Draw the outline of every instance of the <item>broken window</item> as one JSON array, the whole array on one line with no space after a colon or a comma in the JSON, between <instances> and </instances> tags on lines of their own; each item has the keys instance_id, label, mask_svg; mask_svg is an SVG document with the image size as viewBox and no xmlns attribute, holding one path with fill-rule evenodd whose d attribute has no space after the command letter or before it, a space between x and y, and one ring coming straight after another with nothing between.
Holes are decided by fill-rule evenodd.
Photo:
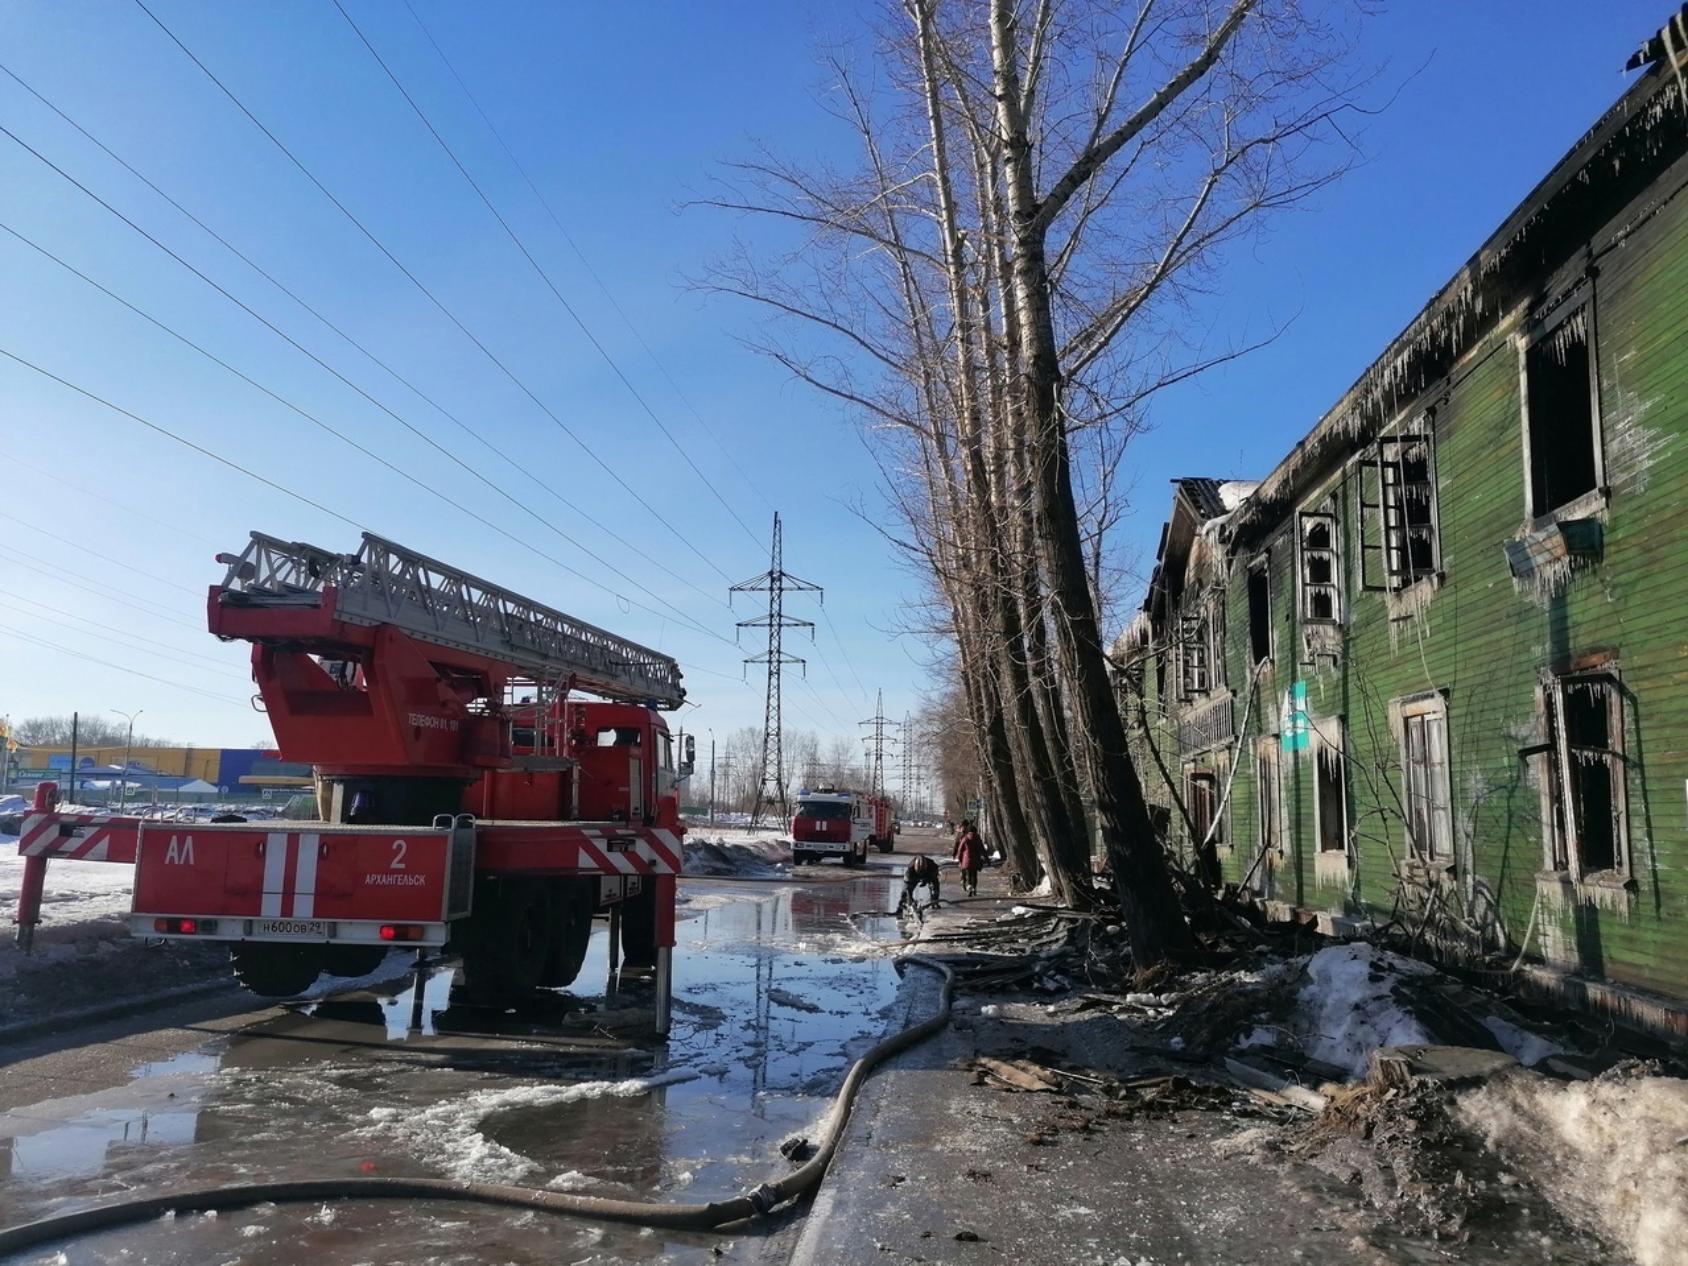
<instances>
[{"instance_id":1,"label":"broken window","mask_svg":"<svg viewBox=\"0 0 1688 1266\"><path fill-rule=\"evenodd\" d=\"M1547 821L1545 825L1550 869L1568 870L1575 878L1601 871L1627 872L1625 837L1624 757L1622 752L1623 700L1616 676L1608 672L1569 673L1549 679L1544 688L1549 774L1546 792Z\"/></svg>"},{"instance_id":2,"label":"broken window","mask_svg":"<svg viewBox=\"0 0 1688 1266\"><path fill-rule=\"evenodd\" d=\"M1192 846L1199 871L1209 884L1217 885L1220 881L1219 849L1225 846L1224 823L1219 811L1220 783L1216 773L1209 771L1192 771L1186 777L1186 793L1192 831Z\"/></svg>"},{"instance_id":3,"label":"broken window","mask_svg":"<svg viewBox=\"0 0 1688 1266\"><path fill-rule=\"evenodd\" d=\"M1315 813L1319 849L1323 852L1341 852L1346 851L1349 815L1345 763L1339 722L1323 721L1315 736ZM1334 742L1327 738L1324 729L1333 725L1337 727Z\"/></svg>"},{"instance_id":4,"label":"broken window","mask_svg":"<svg viewBox=\"0 0 1688 1266\"><path fill-rule=\"evenodd\" d=\"M1341 617L1338 560L1336 544L1336 520L1333 515L1322 513L1304 513L1299 516L1299 568L1301 595L1301 616L1304 621L1316 623L1340 623Z\"/></svg>"},{"instance_id":5,"label":"broken window","mask_svg":"<svg viewBox=\"0 0 1688 1266\"><path fill-rule=\"evenodd\" d=\"M1280 848L1282 842L1281 819L1281 804L1277 753L1280 740L1275 735L1261 740L1256 749L1257 839L1261 851Z\"/></svg>"},{"instance_id":6,"label":"broken window","mask_svg":"<svg viewBox=\"0 0 1688 1266\"><path fill-rule=\"evenodd\" d=\"M1597 401L1590 349L1589 307L1586 301L1550 330L1535 338L1524 350L1524 388L1530 511L1533 517L1546 516L1600 487L1602 460Z\"/></svg>"},{"instance_id":7,"label":"broken window","mask_svg":"<svg viewBox=\"0 0 1688 1266\"><path fill-rule=\"evenodd\" d=\"M1426 861L1451 861L1453 857L1446 708L1440 696L1406 702L1401 706L1403 771L1409 844L1416 855Z\"/></svg>"},{"instance_id":8,"label":"broken window","mask_svg":"<svg viewBox=\"0 0 1688 1266\"><path fill-rule=\"evenodd\" d=\"M1223 683L1224 635L1223 611L1217 599L1199 603L1180 617L1180 661L1182 697L1187 700L1204 694Z\"/></svg>"},{"instance_id":9,"label":"broken window","mask_svg":"<svg viewBox=\"0 0 1688 1266\"><path fill-rule=\"evenodd\" d=\"M1270 596L1269 556L1249 571L1247 580L1251 665L1271 658Z\"/></svg>"}]
</instances>

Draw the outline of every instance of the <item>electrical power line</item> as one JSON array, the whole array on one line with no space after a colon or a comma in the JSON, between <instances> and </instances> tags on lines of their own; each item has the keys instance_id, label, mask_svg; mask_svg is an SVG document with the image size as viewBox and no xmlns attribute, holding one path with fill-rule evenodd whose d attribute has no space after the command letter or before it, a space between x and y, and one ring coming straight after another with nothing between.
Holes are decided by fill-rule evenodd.
<instances>
[{"instance_id":1,"label":"electrical power line","mask_svg":"<svg viewBox=\"0 0 1688 1266\"><path fill-rule=\"evenodd\" d=\"M144 0L133 1L194 64L335 207L362 234L525 395L595 463L628 494L637 498L648 514L666 528L701 560L724 578L728 575L717 564L702 553L688 536L672 525L607 463L446 305L370 230L329 189L147 5Z\"/></svg>"},{"instance_id":2,"label":"electrical power line","mask_svg":"<svg viewBox=\"0 0 1688 1266\"><path fill-rule=\"evenodd\" d=\"M22 468L72 490L83 496L102 501L198 543L217 548L216 543L188 530L102 492L64 478L60 475L22 459L4 449L0 449L0 460L8 465Z\"/></svg>"},{"instance_id":3,"label":"electrical power line","mask_svg":"<svg viewBox=\"0 0 1688 1266\"><path fill-rule=\"evenodd\" d=\"M122 635L125 640L160 648L180 657L187 657L202 660L227 672L227 662L206 654L144 637L126 629ZM94 625L99 632L110 633L109 628L98 621L51 605L15 592L0 589L0 596L86 624ZM16 615L44 619L29 612L15 612ZM79 632L84 630L72 629Z\"/></svg>"},{"instance_id":4,"label":"electrical power line","mask_svg":"<svg viewBox=\"0 0 1688 1266\"><path fill-rule=\"evenodd\" d=\"M0 558L21 567L105 600L122 602L153 618L197 629L195 625L178 617L162 604L114 587L101 580L59 567L51 570L25 558L20 558L0 548ZM76 579L65 579L66 575ZM100 590L111 590L110 594Z\"/></svg>"},{"instance_id":5,"label":"electrical power line","mask_svg":"<svg viewBox=\"0 0 1688 1266\"><path fill-rule=\"evenodd\" d=\"M223 695L135 669L130 666L119 664L80 652L70 650L51 642L36 638L29 634L0 623L0 634L6 634L36 646L122 672L129 676L142 678L204 697L246 708L250 708L250 700Z\"/></svg>"},{"instance_id":6,"label":"electrical power line","mask_svg":"<svg viewBox=\"0 0 1688 1266\"><path fill-rule=\"evenodd\" d=\"M193 654L162 643L150 642L150 646L137 644L151 641L132 634L120 634L107 629L89 630L28 611L12 611L13 617L22 617L84 636L96 637L137 653L158 658L169 658L179 664L185 654ZM220 666L194 670L201 672L212 673L238 681L251 682L250 674L240 674Z\"/></svg>"},{"instance_id":7,"label":"electrical power line","mask_svg":"<svg viewBox=\"0 0 1688 1266\"><path fill-rule=\"evenodd\" d=\"M292 401L260 383L204 347L111 290L58 256L1 221L0 230L33 249L114 301L312 424L430 495L435 497L524 548L530 548L569 573L623 601L632 600L547 554L450 496L428 481L411 474ZM513 505L592 559L613 572L616 566L585 547L515 498L437 445L432 445L462 467L479 478ZM410 425L362 391L270 323L163 246L173 257L285 340L392 416L408 429L419 435ZM727 640L636 581L630 581L630 585L660 603L698 631L722 641ZM0 133L11 134L0 124Z\"/></svg>"},{"instance_id":8,"label":"electrical power line","mask_svg":"<svg viewBox=\"0 0 1688 1266\"><path fill-rule=\"evenodd\" d=\"M150 189L159 197L333 333L480 444L571 512L584 519L617 543L711 602L722 603L719 598L701 589L670 569L659 560L596 519L534 474L530 464L524 464L500 448L376 354L282 282L112 149L66 112L1 62L0 70L48 109ZM250 313L250 309L182 260L161 243L129 221L131 226L219 291ZM54 168L68 180L77 183L60 169ZM418 433L425 441L438 448L433 441ZM114 214L121 213L101 201ZM403 425L410 425L392 414ZM289 336L280 335L291 343Z\"/></svg>"},{"instance_id":9,"label":"electrical power line","mask_svg":"<svg viewBox=\"0 0 1688 1266\"><path fill-rule=\"evenodd\" d=\"M585 270L678 398L700 425L738 475L770 511L774 508L756 482L740 467L731 450L689 398L638 328L625 311L527 171L409 0L404 0L406 8L448 71Z\"/></svg>"},{"instance_id":10,"label":"electrical power line","mask_svg":"<svg viewBox=\"0 0 1688 1266\"><path fill-rule=\"evenodd\" d=\"M361 532L371 530L369 527L277 482L257 473L58 375L0 346L0 355L36 372L99 404L148 428L222 465L247 476L293 499L301 502ZM512 540L594 587L602 588L621 601L664 619L666 615L609 590L596 581L513 534L504 533ZM725 638L706 629L707 634L725 642Z\"/></svg>"}]
</instances>

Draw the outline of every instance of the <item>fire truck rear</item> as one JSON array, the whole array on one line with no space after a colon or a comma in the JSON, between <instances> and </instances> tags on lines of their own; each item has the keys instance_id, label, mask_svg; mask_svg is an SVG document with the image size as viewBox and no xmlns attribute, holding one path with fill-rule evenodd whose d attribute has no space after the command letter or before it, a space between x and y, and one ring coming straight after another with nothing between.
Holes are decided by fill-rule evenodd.
<instances>
[{"instance_id":1,"label":"fire truck rear","mask_svg":"<svg viewBox=\"0 0 1688 1266\"><path fill-rule=\"evenodd\" d=\"M685 696L676 661L369 533L357 554L340 554L255 533L208 596L208 626L219 638L251 641L253 674L283 759L313 764L321 820L191 823L58 811L54 784L41 784L19 840L26 864L17 917L25 947L37 921L49 858L130 861L136 865L131 925L137 937L227 941L237 977L254 992L272 997L299 993L322 975L364 975L394 946L460 952L467 986L480 1001L510 1004L538 986L567 986L582 967L596 914L606 914L627 966L656 972L658 1029L666 1032L677 876L683 865L677 784L692 771L689 750L678 763L662 711L678 707Z\"/></svg>"}]
</instances>

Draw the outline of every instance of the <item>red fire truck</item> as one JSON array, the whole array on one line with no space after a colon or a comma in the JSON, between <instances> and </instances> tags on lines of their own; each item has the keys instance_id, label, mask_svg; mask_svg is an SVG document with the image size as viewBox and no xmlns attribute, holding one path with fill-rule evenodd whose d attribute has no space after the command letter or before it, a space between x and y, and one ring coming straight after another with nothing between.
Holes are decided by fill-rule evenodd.
<instances>
[{"instance_id":1,"label":"red fire truck","mask_svg":"<svg viewBox=\"0 0 1688 1266\"><path fill-rule=\"evenodd\" d=\"M43 783L21 827L20 853L27 859L16 919L26 948L37 920L49 858L131 861L136 865L131 925L137 937L227 941L239 981L261 996L286 996L307 989L321 974L350 976L372 971L391 947L459 952L470 995L500 1005L518 1001L537 986L567 986L582 968L595 916L607 913L626 966L655 971L658 1030L667 1028L676 883L683 861L677 785L692 770L689 750L678 760L662 711L679 707L685 694L676 661L369 533L354 555L255 534L208 595L209 630L220 638L251 641L253 676L283 759L314 765L320 820L189 823L57 810L55 784Z\"/></svg>"},{"instance_id":2,"label":"red fire truck","mask_svg":"<svg viewBox=\"0 0 1688 1266\"><path fill-rule=\"evenodd\" d=\"M827 857L836 857L846 867L865 865L869 847L886 854L894 845L894 823L891 803L887 798L824 786L800 790L791 826L794 864L817 862Z\"/></svg>"}]
</instances>

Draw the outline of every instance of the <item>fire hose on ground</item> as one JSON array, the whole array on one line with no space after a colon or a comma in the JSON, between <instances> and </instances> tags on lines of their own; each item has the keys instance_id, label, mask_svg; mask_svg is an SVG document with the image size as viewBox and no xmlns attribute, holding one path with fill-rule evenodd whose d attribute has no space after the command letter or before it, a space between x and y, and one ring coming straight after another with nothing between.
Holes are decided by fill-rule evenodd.
<instances>
[{"instance_id":1,"label":"fire hose on ground","mask_svg":"<svg viewBox=\"0 0 1688 1266\"><path fill-rule=\"evenodd\" d=\"M352 1177L263 1183L188 1190L103 1204L0 1230L0 1255L16 1253L49 1243L143 1222L170 1213L198 1213L244 1208L265 1203L292 1203L337 1200L435 1200L467 1202L679 1231L708 1231L766 1214L817 1187L839 1145L857 1094L874 1067L942 1030L949 1021L955 981L954 971L942 961L910 955L901 960L938 973L942 978L938 1008L932 1016L881 1041L855 1061L847 1073L821 1129L815 1155L784 1177L761 1184L734 1198L702 1204L674 1204L611 1199L525 1187L430 1178Z\"/></svg>"}]
</instances>

